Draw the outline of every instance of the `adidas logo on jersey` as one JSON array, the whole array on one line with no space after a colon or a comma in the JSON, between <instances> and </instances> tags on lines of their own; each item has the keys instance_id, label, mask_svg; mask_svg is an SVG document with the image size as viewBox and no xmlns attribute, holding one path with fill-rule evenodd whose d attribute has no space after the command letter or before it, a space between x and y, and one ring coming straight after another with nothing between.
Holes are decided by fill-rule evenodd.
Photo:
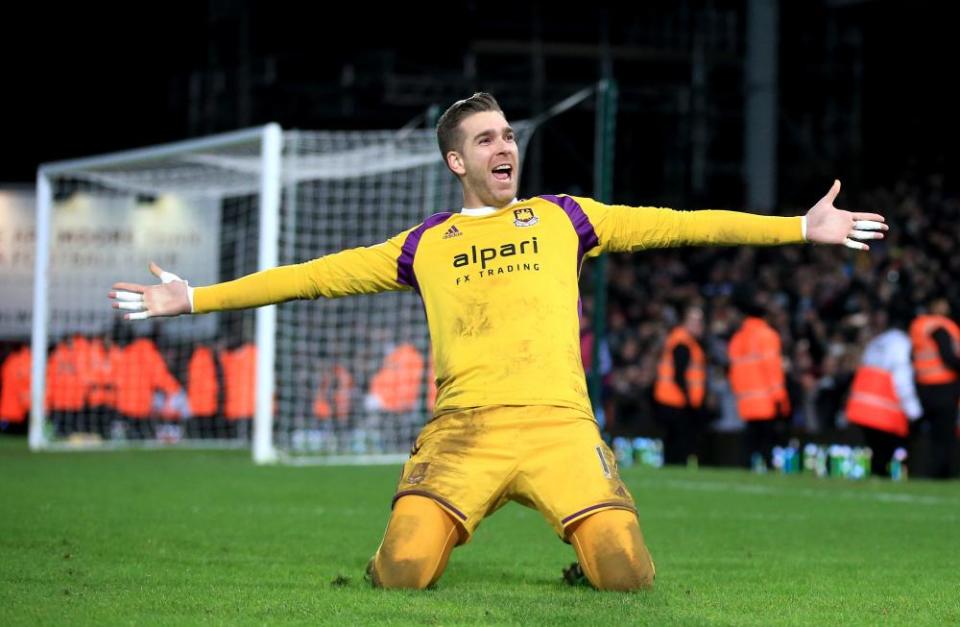
<instances>
[{"instance_id":1,"label":"adidas logo on jersey","mask_svg":"<svg viewBox=\"0 0 960 627\"><path fill-rule=\"evenodd\" d=\"M447 239L459 236L463 233L454 225L446 231L442 237L442 239Z\"/></svg>"}]
</instances>

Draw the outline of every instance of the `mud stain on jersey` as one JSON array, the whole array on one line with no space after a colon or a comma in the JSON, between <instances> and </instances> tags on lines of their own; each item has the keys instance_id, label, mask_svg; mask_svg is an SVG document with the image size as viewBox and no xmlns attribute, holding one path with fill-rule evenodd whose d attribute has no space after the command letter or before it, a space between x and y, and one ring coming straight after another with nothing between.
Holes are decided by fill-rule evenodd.
<instances>
[{"instance_id":1,"label":"mud stain on jersey","mask_svg":"<svg viewBox=\"0 0 960 627\"><path fill-rule=\"evenodd\" d=\"M474 303L467 303L463 315L457 317L454 321L454 333L462 337L476 337L488 334L492 330L493 326L488 313L488 307L486 303L472 302Z\"/></svg>"}]
</instances>

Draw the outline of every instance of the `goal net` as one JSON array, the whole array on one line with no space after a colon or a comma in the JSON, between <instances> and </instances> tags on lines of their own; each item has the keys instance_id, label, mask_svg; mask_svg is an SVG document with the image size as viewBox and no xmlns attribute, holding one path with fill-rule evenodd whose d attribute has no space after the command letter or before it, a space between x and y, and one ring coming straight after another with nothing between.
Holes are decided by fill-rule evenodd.
<instances>
[{"instance_id":1,"label":"goal net","mask_svg":"<svg viewBox=\"0 0 960 627\"><path fill-rule=\"evenodd\" d=\"M32 345L32 379L30 441L32 449L177 445L249 446L256 401L256 350L259 312L250 311L125 324L110 308L106 295L114 281L157 282L146 270L150 260L200 286L254 271L261 265L263 210L277 214L282 135L276 125L204 139L42 166L38 174Z\"/></svg>"}]
</instances>

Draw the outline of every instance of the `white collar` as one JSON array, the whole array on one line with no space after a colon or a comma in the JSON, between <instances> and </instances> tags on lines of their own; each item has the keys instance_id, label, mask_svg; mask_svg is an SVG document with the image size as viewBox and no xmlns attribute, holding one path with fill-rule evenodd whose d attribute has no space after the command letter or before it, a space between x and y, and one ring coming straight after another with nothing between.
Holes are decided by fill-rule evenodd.
<instances>
[{"instance_id":1,"label":"white collar","mask_svg":"<svg viewBox=\"0 0 960 627\"><path fill-rule=\"evenodd\" d=\"M489 215L497 211L497 208L489 206L474 208L462 208L460 214L468 216L479 217ZM519 201L515 197L509 204L513 204Z\"/></svg>"}]
</instances>

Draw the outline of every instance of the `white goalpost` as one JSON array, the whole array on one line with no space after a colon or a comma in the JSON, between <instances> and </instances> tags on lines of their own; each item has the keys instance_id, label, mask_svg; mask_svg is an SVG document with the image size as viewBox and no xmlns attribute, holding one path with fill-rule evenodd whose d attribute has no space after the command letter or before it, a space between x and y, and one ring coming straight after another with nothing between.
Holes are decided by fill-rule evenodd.
<instances>
[{"instance_id":1,"label":"white goalpost","mask_svg":"<svg viewBox=\"0 0 960 627\"><path fill-rule=\"evenodd\" d=\"M286 131L273 123L259 128L114 154L42 165L38 171L32 335L32 375L29 441L32 450L78 450L161 446L251 447L256 463L369 463L402 461L431 410L435 391L426 322L420 298L412 291L309 302L300 301L251 310L136 322L121 322L105 296L115 280L155 283L146 266L151 260L198 286L228 280L265 268L300 262L348 248L376 244L435 213L461 207L461 188L440 160L432 127L381 131ZM591 87L563 102L539 119L516 124L522 150L537 123L583 101L594 92Z\"/></svg>"}]
</instances>

